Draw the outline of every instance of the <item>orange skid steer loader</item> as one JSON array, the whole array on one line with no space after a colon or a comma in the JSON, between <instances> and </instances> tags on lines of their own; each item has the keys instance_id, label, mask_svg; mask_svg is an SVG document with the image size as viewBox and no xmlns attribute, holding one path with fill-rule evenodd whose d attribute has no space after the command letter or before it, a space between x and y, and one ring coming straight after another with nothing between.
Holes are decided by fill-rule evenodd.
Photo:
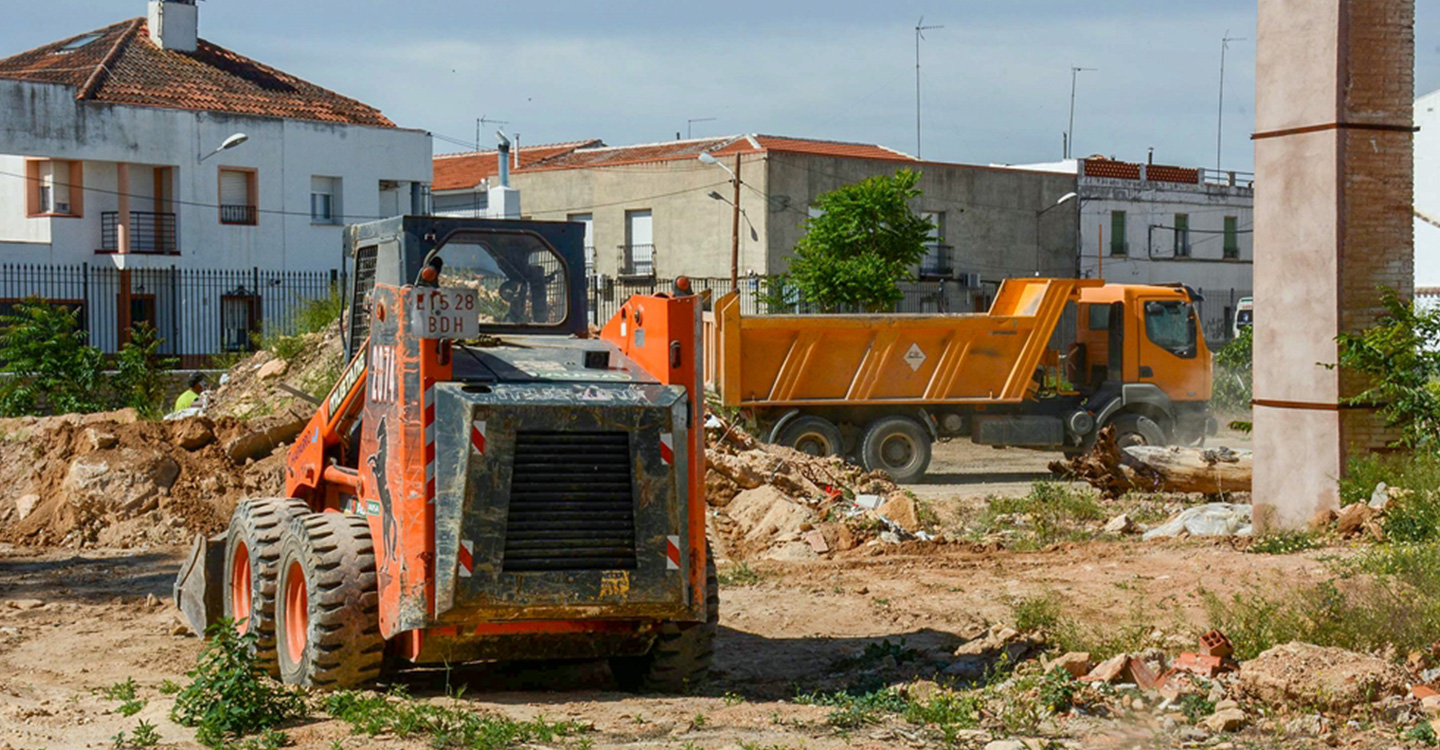
<instances>
[{"instance_id":1,"label":"orange skid steer loader","mask_svg":"<svg viewBox=\"0 0 1440 750\"><path fill-rule=\"evenodd\" d=\"M589 339L583 281L582 224L405 217L350 226L345 248L353 270L344 316L348 366L287 453L285 498L244 500L223 535L197 539L175 585L175 601L197 632L225 616L256 638L259 663L289 684L341 689L375 680L390 665L452 664L479 660L607 658L622 687L674 691L704 679L711 662L718 614L717 582L705 537L699 301L687 294L632 297L595 339Z\"/></svg>"}]
</instances>

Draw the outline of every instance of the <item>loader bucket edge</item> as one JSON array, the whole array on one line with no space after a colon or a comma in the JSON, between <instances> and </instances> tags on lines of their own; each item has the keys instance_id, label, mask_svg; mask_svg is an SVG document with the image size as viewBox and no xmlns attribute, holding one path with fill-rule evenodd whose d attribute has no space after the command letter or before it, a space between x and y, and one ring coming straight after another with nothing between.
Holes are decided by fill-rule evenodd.
<instances>
[{"instance_id":1,"label":"loader bucket edge","mask_svg":"<svg viewBox=\"0 0 1440 750\"><path fill-rule=\"evenodd\" d=\"M207 628L221 617L223 606L222 595L224 556L226 536L222 533L212 537L196 536L186 560L181 567L173 588L174 602L195 634L203 636Z\"/></svg>"}]
</instances>

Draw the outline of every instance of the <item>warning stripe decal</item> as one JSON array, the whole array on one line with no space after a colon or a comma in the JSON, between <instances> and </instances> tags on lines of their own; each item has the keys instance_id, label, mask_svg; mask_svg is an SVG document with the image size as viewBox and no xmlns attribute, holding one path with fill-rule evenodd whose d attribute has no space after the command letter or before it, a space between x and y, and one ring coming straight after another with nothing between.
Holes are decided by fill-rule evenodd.
<instances>
[{"instance_id":1,"label":"warning stripe decal","mask_svg":"<svg viewBox=\"0 0 1440 750\"><path fill-rule=\"evenodd\" d=\"M660 452L662 460L666 466L673 465L674 458L673 445L673 436L668 433L662 433L660 437Z\"/></svg>"},{"instance_id":2,"label":"warning stripe decal","mask_svg":"<svg viewBox=\"0 0 1440 750\"><path fill-rule=\"evenodd\" d=\"M680 570L680 558L679 535L671 535L666 537L666 570Z\"/></svg>"},{"instance_id":3,"label":"warning stripe decal","mask_svg":"<svg viewBox=\"0 0 1440 750\"><path fill-rule=\"evenodd\" d=\"M458 571L459 576L467 578L472 576L474 564L473 551L473 542L470 540L461 539L458 554L458 560L459 564Z\"/></svg>"},{"instance_id":4,"label":"warning stripe decal","mask_svg":"<svg viewBox=\"0 0 1440 750\"><path fill-rule=\"evenodd\" d=\"M435 405L434 401L435 385L435 379L428 378L423 382L422 404L423 412L425 464L426 498L428 504L434 504L436 484L435 477L436 473L435 466L436 453L435 448Z\"/></svg>"},{"instance_id":5,"label":"warning stripe decal","mask_svg":"<svg viewBox=\"0 0 1440 750\"><path fill-rule=\"evenodd\" d=\"M471 440L472 448L480 455L485 455L486 449L486 422L483 420L475 420L472 425L471 436Z\"/></svg>"}]
</instances>

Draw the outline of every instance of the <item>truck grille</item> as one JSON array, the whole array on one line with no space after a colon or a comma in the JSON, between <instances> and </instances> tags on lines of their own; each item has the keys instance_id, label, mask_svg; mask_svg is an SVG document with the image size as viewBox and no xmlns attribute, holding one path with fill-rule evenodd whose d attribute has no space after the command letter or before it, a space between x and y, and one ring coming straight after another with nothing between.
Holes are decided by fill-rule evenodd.
<instances>
[{"instance_id":1,"label":"truck grille","mask_svg":"<svg viewBox=\"0 0 1440 750\"><path fill-rule=\"evenodd\" d=\"M611 569L633 569L636 564L634 509L629 438L625 432L517 432L503 563L504 571L555 571Z\"/></svg>"}]
</instances>

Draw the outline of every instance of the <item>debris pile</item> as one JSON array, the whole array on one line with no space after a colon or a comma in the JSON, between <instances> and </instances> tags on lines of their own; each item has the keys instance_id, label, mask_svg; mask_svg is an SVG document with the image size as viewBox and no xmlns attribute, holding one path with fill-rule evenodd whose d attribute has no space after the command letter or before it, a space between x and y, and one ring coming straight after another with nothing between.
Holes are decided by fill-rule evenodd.
<instances>
[{"instance_id":1,"label":"debris pile","mask_svg":"<svg viewBox=\"0 0 1440 750\"><path fill-rule=\"evenodd\" d=\"M717 540L730 558L806 560L834 551L847 551L868 542L888 543L931 538L923 531L916 502L880 472L868 472L837 457L816 457L790 448L761 443L739 426L710 415L707 419L707 500L713 510Z\"/></svg>"}]
</instances>

